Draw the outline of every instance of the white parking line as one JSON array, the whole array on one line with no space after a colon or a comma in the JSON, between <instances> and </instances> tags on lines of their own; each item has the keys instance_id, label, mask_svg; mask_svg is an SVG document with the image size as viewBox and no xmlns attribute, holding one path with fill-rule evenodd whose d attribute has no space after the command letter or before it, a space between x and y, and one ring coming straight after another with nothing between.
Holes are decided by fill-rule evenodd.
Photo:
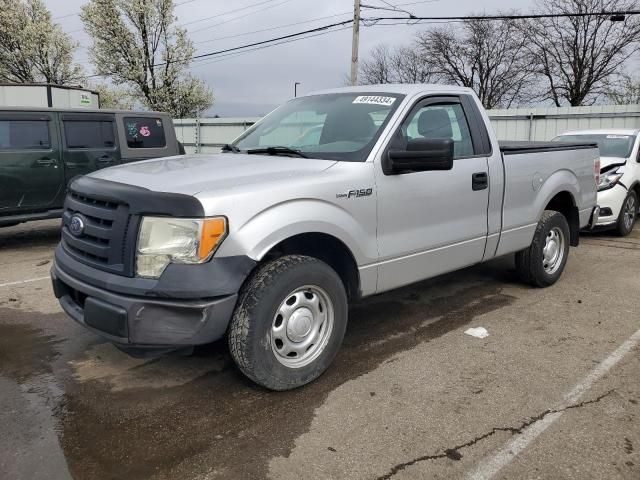
<instances>
[{"instance_id":1,"label":"white parking line","mask_svg":"<svg viewBox=\"0 0 640 480\"><path fill-rule=\"evenodd\" d=\"M581 397L592 387L594 383L602 377L636 346L640 343L640 330L638 330L610 355L600 363L577 385L564 397L560 404L553 408L554 412L529 426L520 434L505 444L496 454L481 461L479 466L467 476L467 480L491 480L503 468L513 461L517 455L521 452L550 426L562 416L563 411L559 411L576 404Z\"/></svg>"},{"instance_id":2,"label":"white parking line","mask_svg":"<svg viewBox=\"0 0 640 480\"><path fill-rule=\"evenodd\" d=\"M46 277L42 277L25 280L6 283L0 284L0 287L4 287L17 285L29 283L46 280L51 279L49 278L51 277L47 276Z\"/></svg>"}]
</instances>

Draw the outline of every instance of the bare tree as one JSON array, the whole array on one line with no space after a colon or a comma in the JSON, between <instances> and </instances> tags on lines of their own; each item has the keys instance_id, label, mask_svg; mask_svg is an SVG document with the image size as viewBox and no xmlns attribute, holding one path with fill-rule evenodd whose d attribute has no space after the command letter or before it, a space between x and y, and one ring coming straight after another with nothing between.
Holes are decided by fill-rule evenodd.
<instances>
[{"instance_id":1,"label":"bare tree","mask_svg":"<svg viewBox=\"0 0 640 480\"><path fill-rule=\"evenodd\" d=\"M416 42L420 56L423 60L426 70L435 81L468 87L474 90L486 108L508 107L529 100L535 79L525 57L525 45L527 40L517 21L486 21L478 19L464 21L458 28L449 25L433 28L419 34Z\"/></svg>"},{"instance_id":2,"label":"bare tree","mask_svg":"<svg viewBox=\"0 0 640 480\"><path fill-rule=\"evenodd\" d=\"M623 74L618 82L614 85L609 86L605 91L606 101L613 104L620 105L640 104L640 79L631 76L627 74Z\"/></svg>"},{"instance_id":3,"label":"bare tree","mask_svg":"<svg viewBox=\"0 0 640 480\"><path fill-rule=\"evenodd\" d=\"M373 48L368 58L360 63L359 82L362 84L379 84L394 83L392 79L391 64L391 51L389 47L383 43Z\"/></svg>"},{"instance_id":4,"label":"bare tree","mask_svg":"<svg viewBox=\"0 0 640 480\"><path fill-rule=\"evenodd\" d=\"M187 70L194 54L193 43L188 39L186 30L178 26L174 14L173 0L91 0L82 7L81 15L86 30L92 37L91 55L98 74L107 76L117 85L128 87L133 95L140 98L148 108L170 112L175 117L194 116L209 108L213 102L213 95L203 82L190 75Z\"/></svg>"},{"instance_id":5,"label":"bare tree","mask_svg":"<svg viewBox=\"0 0 640 480\"><path fill-rule=\"evenodd\" d=\"M610 84L616 82L623 71L625 62L638 50L640 38L640 19L635 16L628 16L623 22L613 22L608 16L599 13L606 12L638 9L638 2L634 0L539 0L536 13L569 14L573 13L588 14L584 16L543 18L527 21L524 27L528 37L531 62L545 80L546 84L542 98L553 101L556 106L567 104L574 106L593 104L607 93Z\"/></svg>"},{"instance_id":6,"label":"bare tree","mask_svg":"<svg viewBox=\"0 0 640 480\"><path fill-rule=\"evenodd\" d=\"M52 22L51 15L41 0L0 0L0 80L12 82L44 82L61 85L81 82L83 78L81 67L73 62L73 54L78 45L56 24Z\"/></svg>"},{"instance_id":7,"label":"bare tree","mask_svg":"<svg viewBox=\"0 0 640 480\"><path fill-rule=\"evenodd\" d=\"M408 83L424 83L429 80L430 75L425 69L425 65L421 58L419 53L415 47L405 46L398 47L393 49L384 44L380 44L371 51L369 58L361 62L359 77L362 84Z\"/></svg>"}]
</instances>

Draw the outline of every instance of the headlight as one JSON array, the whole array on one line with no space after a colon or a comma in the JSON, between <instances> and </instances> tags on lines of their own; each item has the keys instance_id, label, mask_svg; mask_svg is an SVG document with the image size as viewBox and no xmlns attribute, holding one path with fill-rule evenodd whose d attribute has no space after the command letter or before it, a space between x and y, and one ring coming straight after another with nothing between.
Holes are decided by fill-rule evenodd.
<instances>
[{"instance_id":1,"label":"headlight","mask_svg":"<svg viewBox=\"0 0 640 480\"><path fill-rule=\"evenodd\" d=\"M600 176L600 181L598 185L598 191L601 191L609 189L615 186L622 177L624 173L618 173L617 169L615 169L605 173Z\"/></svg>"},{"instance_id":2,"label":"headlight","mask_svg":"<svg viewBox=\"0 0 640 480\"><path fill-rule=\"evenodd\" d=\"M203 219L190 219L159 217L143 217L139 233L136 256L136 274L140 277L158 278L162 273L169 263L179 263L196 264L205 262L209 260L226 235L227 231L227 223L225 217L219 217Z\"/></svg>"}]
</instances>

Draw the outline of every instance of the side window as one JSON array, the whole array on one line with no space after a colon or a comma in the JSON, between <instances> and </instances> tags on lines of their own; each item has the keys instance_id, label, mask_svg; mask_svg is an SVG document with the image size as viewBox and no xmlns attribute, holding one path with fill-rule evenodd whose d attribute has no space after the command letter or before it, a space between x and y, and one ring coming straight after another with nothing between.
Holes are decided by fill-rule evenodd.
<instances>
[{"instance_id":1,"label":"side window","mask_svg":"<svg viewBox=\"0 0 640 480\"><path fill-rule=\"evenodd\" d=\"M452 139L454 143L454 158L461 158L475 155L470 130L462 106L458 103L443 103L428 105L420 108L407 119L403 125L402 130L407 140L420 138L433 139Z\"/></svg>"},{"instance_id":2,"label":"side window","mask_svg":"<svg viewBox=\"0 0 640 480\"><path fill-rule=\"evenodd\" d=\"M166 146L166 139L162 119L150 117L125 117L123 120L125 133L127 144L129 148L162 148Z\"/></svg>"},{"instance_id":3,"label":"side window","mask_svg":"<svg viewBox=\"0 0 640 480\"><path fill-rule=\"evenodd\" d=\"M114 122L110 121L80 120L63 120L66 144L68 149L89 149L94 148L98 149L109 148L113 148L115 145Z\"/></svg>"},{"instance_id":4,"label":"side window","mask_svg":"<svg viewBox=\"0 0 640 480\"><path fill-rule=\"evenodd\" d=\"M17 150L50 149L51 146L48 120L17 120L0 120L0 149L5 150Z\"/></svg>"}]
</instances>

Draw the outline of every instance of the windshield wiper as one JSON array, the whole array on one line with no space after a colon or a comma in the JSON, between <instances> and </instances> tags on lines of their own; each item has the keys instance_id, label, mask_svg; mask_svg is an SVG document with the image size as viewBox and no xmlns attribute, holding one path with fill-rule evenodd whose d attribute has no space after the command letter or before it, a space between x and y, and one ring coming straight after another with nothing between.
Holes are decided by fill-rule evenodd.
<instances>
[{"instance_id":1,"label":"windshield wiper","mask_svg":"<svg viewBox=\"0 0 640 480\"><path fill-rule=\"evenodd\" d=\"M246 154L257 154L280 155L294 155L303 158L310 158L299 150L288 147L282 146L271 146L273 147L259 148L247 150Z\"/></svg>"},{"instance_id":2,"label":"windshield wiper","mask_svg":"<svg viewBox=\"0 0 640 480\"><path fill-rule=\"evenodd\" d=\"M222 146L221 150L222 152L226 152L239 153L240 151L240 149L230 144L226 144Z\"/></svg>"}]
</instances>

